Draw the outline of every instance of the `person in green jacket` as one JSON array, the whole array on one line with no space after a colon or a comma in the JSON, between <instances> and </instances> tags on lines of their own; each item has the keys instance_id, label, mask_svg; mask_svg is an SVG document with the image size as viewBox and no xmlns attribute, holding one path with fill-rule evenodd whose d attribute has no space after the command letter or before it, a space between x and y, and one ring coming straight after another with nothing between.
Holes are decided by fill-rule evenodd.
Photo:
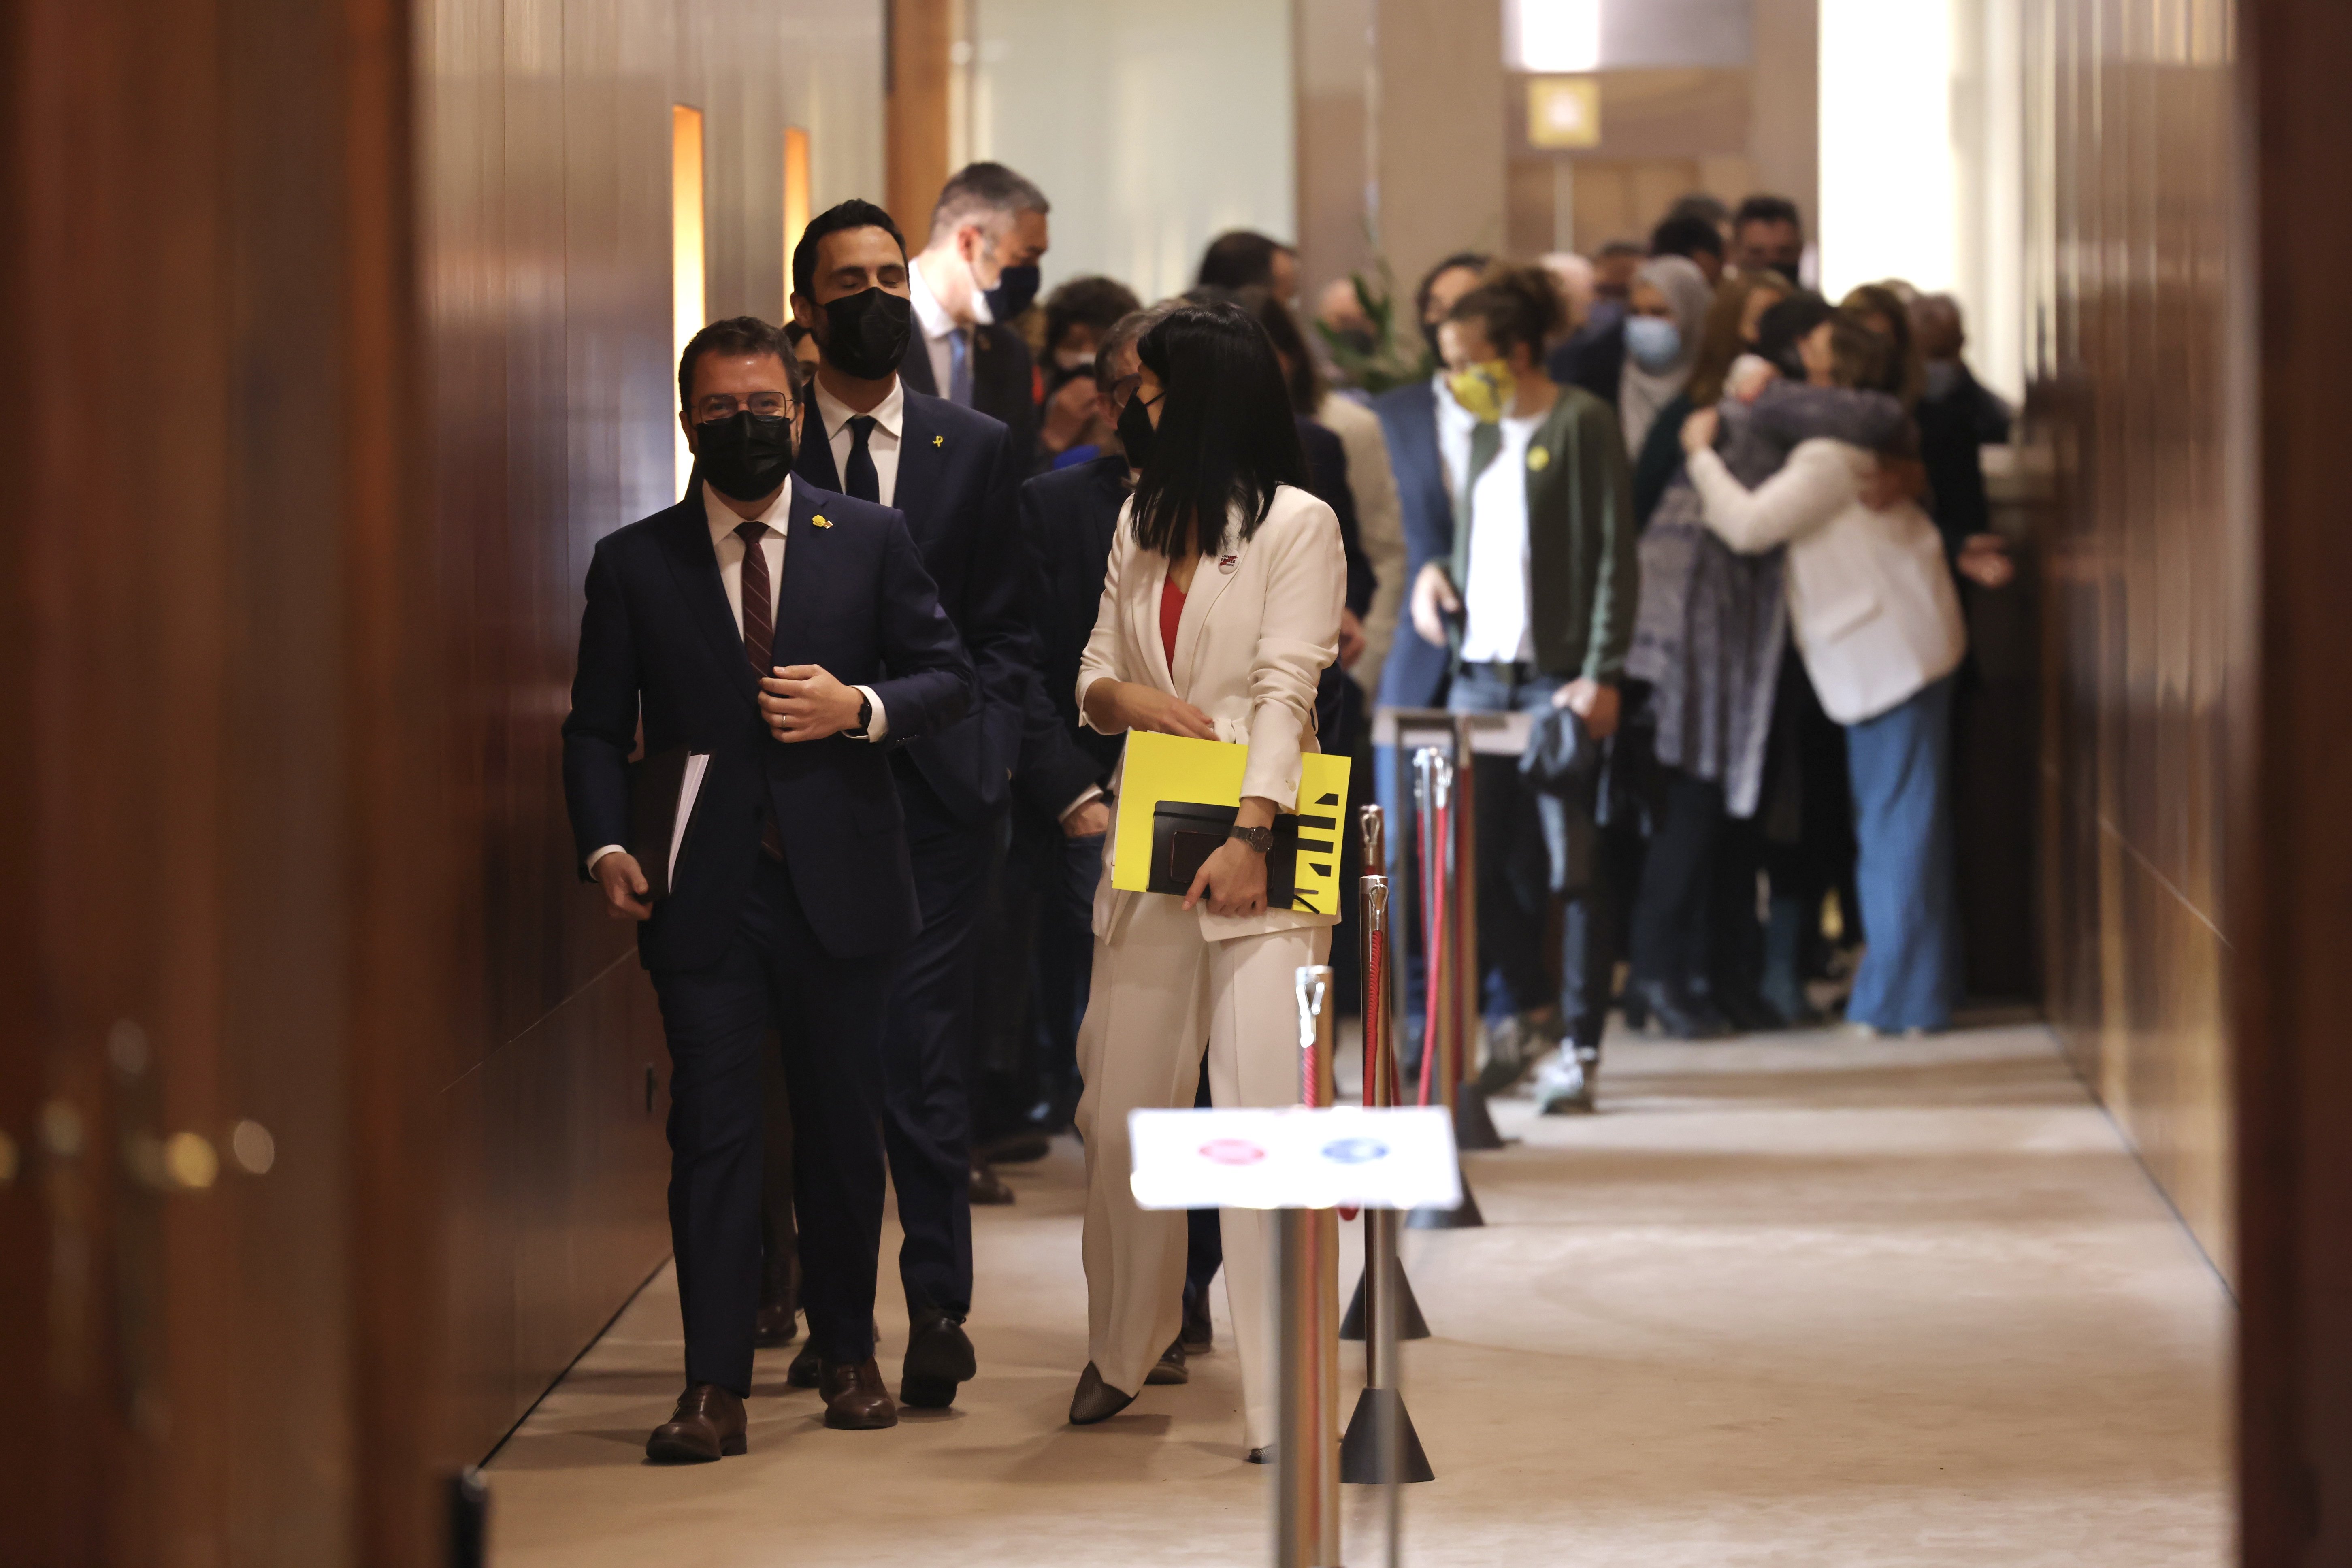
<instances>
[{"instance_id":1,"label":"person in green jacket","mask_svg":"<svg viewBox=\"0 0 2352 1568\"><path fill-rule=\"evenodd\" d=\"M1616 416L1602 399L1552 382L1543 370L1545 342L1565 325L1566 308L1543 268L1499 268L1458 302L1438 332L1453 396L1476 421L1444 452L1460 520L1450 557L1426 564L1413 586L1412 615L1421 636L1454 651L1447 706L1456 712L1539 712L1557 706L1573 711L1595 742L1613 734L1620 719L1620 681L1638 602L1638 552L1626 451ZM1482 1081L1490 1093L1509 1087L1555 1041L1559 1047L1538 1083L1545 1110L1589 1110L1612 987L1613 889L1592 852L1598 837L1576 804L1527 787L1513 758L1483 758L1475 770L1480 981L1490 1045ZM1552 890L1569 892L1561 995L1550 997L1541 945Z\"/></svg>"}]
</instances>

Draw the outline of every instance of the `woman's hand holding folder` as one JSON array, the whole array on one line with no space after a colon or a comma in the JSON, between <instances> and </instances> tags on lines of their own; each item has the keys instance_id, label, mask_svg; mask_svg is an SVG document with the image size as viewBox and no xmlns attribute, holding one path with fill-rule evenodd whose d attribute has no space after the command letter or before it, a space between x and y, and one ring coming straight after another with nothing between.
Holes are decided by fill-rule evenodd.
<instances>
[{"instance_id":1,"label":"woman's hand holding folder","mask_svg":"<svg viewBox=\"0 0 2352 1568\"><path fill-rule=\"evenodd\" d=\"M1107 734L1133 730L1213 741L1219 739L1214 723L1201 709L1152 686L1107 678L1095 680L1085 692L1085 714L1097 730Z\"/></svg>"}]
</instances>

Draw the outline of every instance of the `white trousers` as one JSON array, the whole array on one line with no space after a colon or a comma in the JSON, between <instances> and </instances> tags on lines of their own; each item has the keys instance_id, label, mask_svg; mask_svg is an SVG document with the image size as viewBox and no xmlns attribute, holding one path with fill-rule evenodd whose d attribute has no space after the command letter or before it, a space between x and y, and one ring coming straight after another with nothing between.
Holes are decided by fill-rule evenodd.
<instances>
[{"instance_id":1,"label":"white trousers","mask_svg":"<svg viewBox=\"0 0 2352 1568\"><path fill-rule=\"evenodd\" d=\"M1087 1193L1082 1250L1089 1296L1089 1358L1108 1385L1132 1394L1180 1331L1186 1256L1186 1219L1181 1211L1142 1211L1133 1199L1128 1113L1137 1108L1188 1109L1193 1105L1204 1051L1213 1100L1218 1107L1273 1107L1298 1103L1301 1076L1295 979L1298 967L1324 963L1332 935L1328 926L1305 927L1217 942L1204 940L1198 917L1172 896L1141 897L1117 938L1096 945L1089 1003L1076 1049L1085 1089L1075 1118L1087 1154ZM1276 1412L1275 1320L1268 1296L1272 1227L1264 1211L1226 1209L1221 1214L1225 1277L1242 1377L1246 1444L1254 1448L1275 1442Z\"/></svg>"}]
</instances>

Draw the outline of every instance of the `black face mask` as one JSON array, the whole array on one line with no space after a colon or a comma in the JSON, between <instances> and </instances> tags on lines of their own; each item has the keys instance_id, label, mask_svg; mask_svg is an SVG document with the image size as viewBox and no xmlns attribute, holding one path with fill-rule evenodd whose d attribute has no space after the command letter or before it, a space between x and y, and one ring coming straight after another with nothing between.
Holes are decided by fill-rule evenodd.
<instances>
[{"instance_id":1,"label":"black face mask","mask_svg":"<svg viewBox=\"0 0 2352 1568\"><path fill-rule=\"evenodd\" d=\"M1145 405L1139 396L1131 395L1118 421L1117 432L1130 468L1139 470L1147 466L1157 433Z\"/></svg>"},{"instance_id":2,"label":"black face mask","mask_svg":"<svg viewBox=\"0 0 2352 1568\"><path fill-rule=\"evenodd\" d=\"M898 370L906 355L910 337L911 300L877 287L835 299L824 306L827 330L820 341L824 358L843 373L858 380L883 380Z\"/></svg>"},{"instance_id":3,"label":"black face mask","mask_svg":"<svg viewBox=\"0 0 2352 1568\"><path fill-rule=\"evenodd\" d=\"M742 501L754 501L773 493L790 474L796 452L791 420L782 416L761 416L745 409L725 418L702 423L697 426L696 458L699 475L725 496Z\"/></svg>"},{"instance_id":4,"label":"black face mask","mask_svg":"<svg viewBox=\"0 0 2352 1568\"><path fill-rule=\"evenodd\" d=\"M1035 265L1004 267L1001 271L998 284L982 292L988 305L992 321L1008 324L1028 308L1040 289L1041 269Z\"/></svg>"}]
</instances>

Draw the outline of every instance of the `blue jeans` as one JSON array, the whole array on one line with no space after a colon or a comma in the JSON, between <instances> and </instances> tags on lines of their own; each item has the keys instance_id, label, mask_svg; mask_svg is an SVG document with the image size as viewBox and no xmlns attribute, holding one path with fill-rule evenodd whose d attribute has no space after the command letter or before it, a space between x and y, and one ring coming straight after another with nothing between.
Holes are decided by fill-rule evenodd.
<instances>
[{"instance_id":1,"label":"blue jeans","mask_svg":"<svg viewBox=\"0 0 2352 1568\"><path fill-rule=\"evenodd\" d=\"M1947 676L1877 718L1846 727L1848 766L1854 804L1857 852L1856 879L1867 948L1846 1012L1847 1020L1890 1031L1947 1028L1961 989L1959 925L1955 883L1950 771L1952 678Z\"/></svg>"},{"instance_id":2,"label":"blue jeans","mask_svg":"<svg viewBox=\"0 0 2352 1568\"><path fill-rule=\"evenodd\" d=\"M1542 949L1552 888L1570 884L1567 863L1572 842L1594 843L1590 823L1570 824L1570 814L1582 809L1526 784L1516 756L1483 755L1475 758L1477 917L1482 1010L1489 1021L1539 1009L1552 1001ZM1608 1008L1613 957L1605 879L1595 865L1578 893L1566 900L1559 1004L1563 1026L1579 1046L1598 1048ZM1516 666L1470 664L1463 666L1449 689L1448 710L1461 713L1544 712L1566 680Z\"/></svg>"}]
</instances>

